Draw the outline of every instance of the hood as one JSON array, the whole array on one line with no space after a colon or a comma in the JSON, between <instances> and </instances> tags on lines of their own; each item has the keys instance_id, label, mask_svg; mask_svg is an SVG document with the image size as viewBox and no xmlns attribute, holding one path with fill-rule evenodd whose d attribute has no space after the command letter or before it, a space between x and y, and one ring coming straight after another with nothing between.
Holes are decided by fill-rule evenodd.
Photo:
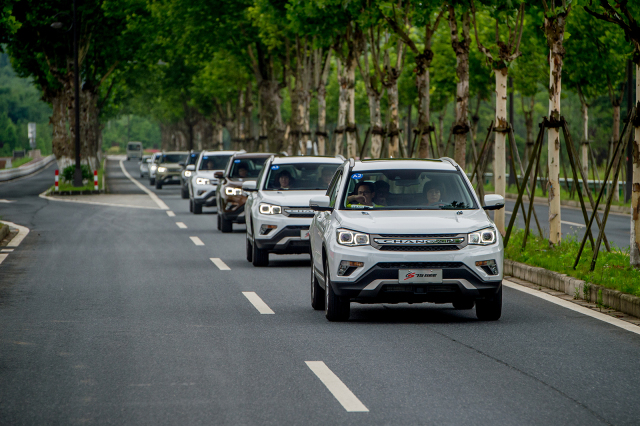
<instances>
[{"instance_id":1,"label":"hood","mask_svg":"<svg viewBox=\"0 0 640 426\"><path fill-rule=\"evenodd\" d=\"M493 225L484 210L464 210L462 215L457 214L458 210L403 210L399 211L381 210L377 211L369 210L365 211L361 210L356 211L336 210L337 217L341 227L370 234L455 234L472 232Z\"/></svg>"},{"instance_id":2,"label":"hood","mask_svg":"<svg viewBox=\"0 0 640 426\"><path fill-rule=\"evenodd\" d=\"M309 208L309 199L316 196L324 195L327 190L315 190L299 191L295 190L291 191L283 190L285 191L263 191L263 202L265 202L286 207L304 207Z\"/></svg>"},{"instance_id":3,"label":"hood","mask_svg":"<svg viewBox=\"0 0 640 426\"><path fill-rule=\"evenodd\" d=\"M205 178L207 178L213 181L217 181L218 180L214 178L214 173L221 170L200 170L196 172L195 171L195 176Z\"/></svg>"}]
</instances>

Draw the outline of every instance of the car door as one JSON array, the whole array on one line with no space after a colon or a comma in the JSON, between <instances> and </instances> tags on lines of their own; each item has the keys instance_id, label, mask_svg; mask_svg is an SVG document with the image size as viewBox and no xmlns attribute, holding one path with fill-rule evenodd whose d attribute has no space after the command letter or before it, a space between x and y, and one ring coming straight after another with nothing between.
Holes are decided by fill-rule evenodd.
<instances>
[{"instance_id":1,"label":"car door","mask_svg":"<svg viewBox=\"0 0 640 426\"><path fill-rule=\"evenodd\" d=\"M269 170L271 160L269 157L266 161L256 180L256 187L257 191L249 192L247 200L245 204L245 214L248 215L247 226L247 231L251 237L254 235L253 230L253 216L254 212L257 212L257 207L260 201L261 195L262 182L265 174L265 170Z\"/></svg>"},{"instance_id":2,"label":"car door","mask_svg":"<svg viewBox=\"0 0 640 426\"><path fill-rule=\"evenodd\" d=\"M332 212L323 211L315 213L312 225L313 230L310 234L311 242L310 242L314 255L312 256L315 268L321 272L323 268L322 261L322 250L324 238L332 218ZM330 206L335 208L339 190L342 179L343 171L341 170L335 174L326 194L330 197Z\"/></svg>"}]
</instances>

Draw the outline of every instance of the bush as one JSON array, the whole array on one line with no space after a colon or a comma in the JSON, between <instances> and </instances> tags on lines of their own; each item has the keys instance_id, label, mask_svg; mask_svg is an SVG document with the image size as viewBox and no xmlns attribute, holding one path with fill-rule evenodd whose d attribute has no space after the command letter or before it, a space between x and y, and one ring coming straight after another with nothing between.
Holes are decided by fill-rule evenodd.
<instances>
[{"instance_id":1,"label":"bush","mask_svg":"<svg viewBox=\"0 0 640 426\"><path fill-rule=\"evenodd\" d=\"M70 165L63 170L62 176L65 181L72 182L74 178L75 169L75 165ZM81 165L82 176L83 180L88 180L92 179L93 174L91 170L88 165Z\"/></svg>"}]
</instances>

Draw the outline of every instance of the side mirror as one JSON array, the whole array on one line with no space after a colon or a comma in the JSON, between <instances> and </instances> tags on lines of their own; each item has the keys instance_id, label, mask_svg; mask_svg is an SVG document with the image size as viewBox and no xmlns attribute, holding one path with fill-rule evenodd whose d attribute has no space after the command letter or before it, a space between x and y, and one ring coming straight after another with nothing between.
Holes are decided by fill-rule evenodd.
<instances>
[{"instance_id":1,"label":"side mirror","mask_svg":"<svg viewBox=\"0 0 640 426\"><path fill-rule=\"evenodd\" d=\"M242 185L242 190L246 192L253 192L257 191L257 182L255 181L244 181Z\"/></svg>"},{"instance_id":2,"label":"side mirror","mask_svg":"<svg viewBox=\"0 0 640 426\"><path fill-rule=\"evenodd\" d=\"M195 171L196 167L195 169L196 166L192 164L191 164L186 167L187 172L188 171Z\"/></svg>"},{"instance_id":3,"label":"side mirror","mask_svg":"<svg viewBox=\"0 0 640 426\"><path fill-rule=\"evenodd\" d=\"M493 194L489 194L484 196L484 202L485 206L482 208L485 210L498 210L504 207L505 203L504 199L501 195Z\"/></svg>"},{"instance_id":4,"label":"side mirror","mask_svg":"<svg viewBox=\"0 0 640 426\"><path fill-rule=\"evenodd\" d=\"M309 206L312 210L317 211L333 211L334 207L330 207L330 197L325 195L321 196L312 197L309 201Z\"/></svg>"},{"instance_id":5,"label":"side mirror","mask_svg":"<svg viewBox=\"0 0 640 426\"><path fill-rule=\"evenodd\" d=\"M214 173L214 178L218 179L222 179L224 174L222 171L217 171L215 172Z\"/></svg>"},{"instance_id":6,"label":"side mirror","mask_svg":"<svg viewBox=\"0 0 640 426\"><path fill-rule=\"evenodd\" d=\"M182 161L178 163L180 166L184 167L186 163L183 161Z\"/></svg>"}]
</instances>

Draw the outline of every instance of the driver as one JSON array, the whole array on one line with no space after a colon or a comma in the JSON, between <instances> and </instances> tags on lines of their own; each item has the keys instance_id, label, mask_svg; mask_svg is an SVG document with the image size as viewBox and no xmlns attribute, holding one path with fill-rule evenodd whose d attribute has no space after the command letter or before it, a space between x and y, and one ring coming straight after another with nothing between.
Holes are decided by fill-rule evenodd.
<instances>
[{"instance_id":1,"label":"driver","mask_svg":"<svg viewBox=\"0 0 640 426\"><path fill-rule=\"evenodd\" d=\"M291 174L288 170L283 170L278 176L278 182L280 189L291 189L292 179Z\"/></svg>"},{"instance_id":2,"label":"driver","mask_svg":"<svg viewBox=\"0 0 640 426\"><path fill-rule=\"evenodd\" d=\"M248 175L248 169L246 164L242 163L238 166L238 177L241 178L246 178Z\"/></svg>"},{"instance_id":3,"label":"driver","mask_svg":"<svg viewBox=\"0 0 640 426\"><path fill-rule=\"evenodd\" d=\"M431 206L437 205L439 204L443 204L442 197L443 193L444 193L442 185L438 182L434 181L429 181L424 185L423 190L423 194L426 198L426 205Z\"/></svg>"},{"instance_id":4,"label":"driver","mask_svg":"<svg viewBox=\"0 0 640 426\"><path fill-rule=\"evenodd\" d=\"M355 188L355 194L347 197L347 207L350 208L353 204L374 207L373 200L376 196L374 184L370 182L359 182Z\"/></svg>"}]
</instances>

